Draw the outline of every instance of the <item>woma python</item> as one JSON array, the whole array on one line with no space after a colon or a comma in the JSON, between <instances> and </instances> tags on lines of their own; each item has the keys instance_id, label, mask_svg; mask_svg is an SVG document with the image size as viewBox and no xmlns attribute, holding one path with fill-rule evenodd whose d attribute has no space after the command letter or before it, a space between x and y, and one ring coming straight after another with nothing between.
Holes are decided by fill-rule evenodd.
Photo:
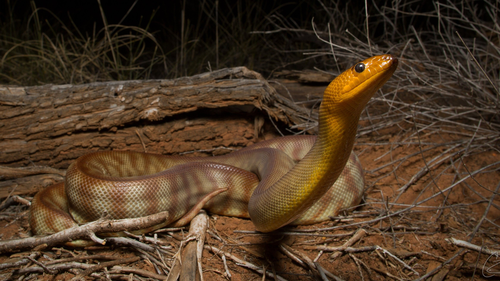
<instances>
[{"instance_id":1,"label":"woma python","mask_svg":"<svg viewBox=\"0 0 500 281\"><path fill-rule=\"evenodd\" d=\"M374 56L358 63L341 74L326 88L319 111L319 136L291 136L264 141L224 156L210 157L191 157L169 156L121 151L110 151L91 153L78 158L68 169L64 183L51 186L41 191L34 197L30 211L30 226L35 235L55 233L65 229L99 219L105 216L114 219L141 217L168 210L168 217L165 222L152 228L156 229L167 225L188 223L200 208L222 215L245 217L250 217L257 230L264 232L272 231L288 224L308 224L325 220L340 210L359 203L364 189L363 171L357 158L352 151L361 112L371 97L392 75L397 68L398 60L390 55Z\"/></svg>"}]
</instances>

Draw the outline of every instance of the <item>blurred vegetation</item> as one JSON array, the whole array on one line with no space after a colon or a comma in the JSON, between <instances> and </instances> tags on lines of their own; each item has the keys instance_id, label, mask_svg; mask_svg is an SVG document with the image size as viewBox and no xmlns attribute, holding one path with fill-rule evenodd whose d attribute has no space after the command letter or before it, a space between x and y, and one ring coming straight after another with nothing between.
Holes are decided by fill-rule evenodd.
<instances>
[{"instance_id":1,"label":"blurred vegetation","mask_svg":"<svg viewBox=\"0 0 500 281\"><path fill-rule=\"evenodd\" d=\"M215 69L244 65L267 76L280 69L317 69L338 72L354 61L370 55L388 52L400 54L413 46L426 56L443 56L443 46L436 48L436 40L443 42L457 39L456 31L475 46L476 55L482 59L491 55L498 56L497 3L492 1L449 1L444 4L433 2L398 1L372 2L365 10L365 1L352 1L333 3L318 1L300 1L296 2L207 0L194 3L186 1L174 2L172 11L162 11L164 6L152 10L149 17L134 25L124 24L138 6L137 1L131 4L118 22L109 23L101 1L97 0L95 22L91 28L79 26L70 17L62 19L51 11L37 6L36 1L30 0L30 9L25 17L15 12L16 1L6 0L0 21L0 83L23 85L82 83L99 81L160 78L172 78L195 74ZM489 74L498 79L498 63L486 58Z\"/></svg>"}]
</instances>

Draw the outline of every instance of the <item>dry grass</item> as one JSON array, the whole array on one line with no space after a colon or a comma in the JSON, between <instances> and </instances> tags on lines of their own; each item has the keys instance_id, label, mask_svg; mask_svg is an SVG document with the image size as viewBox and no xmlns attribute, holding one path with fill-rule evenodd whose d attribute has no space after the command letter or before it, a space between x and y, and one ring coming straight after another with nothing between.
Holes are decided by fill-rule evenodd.
<instances>
[{"instance_id":1,"label":"dry grass","mask_svg":"<svg viewBox=\"0 0 500 281\"><path fill-rule=\"evenodd\" d=\"M20 24L11 15L10 21L3 24L0 33L0 80L6 83L26 86L51 83L56 84L76 84L114 80L132 80L151 76L153 69L166 72L166 65L165 56L159 44L151 33L147 29L119 24L108 24L104 13L101 8L101 16L105 26L100 30L94 30L92 34L81 34L76 26L69 27L56 16L49 11L35 6L35 2L31 2L33 11L30 17L24 22ZM51 23L39 19L40 13L48 13L51 18Z\"/></svg>"},{"instance_id":2,"label":"dry grass","mask_svg":"<svg viewBox=\"0 0 500 281\"><path fill-rule=\"evenodd\" d=\"M323 60L320 71L333 71L336 75L354 62L375 54L391 53L400 59L400 67L381 92L368 103L358 134L358 147L361 151L361 160L370 161L367 176L369 183L363 211L374 212L375 218L335 227L328 230L355 227L373 227L374 223L383 223L391 227L405 225L409 228L415 225L424 226L420 230L434 232L436 224L447 224L445 217L452 216L460 225L451 235L498 250L500 242L500 197L499 158L500 122L499 78L500 32L497 16L500 10L496 2L486 1L485 6L466 1L448 1L444 3L434 3L434 8L420 14L411 10L414 6L398 1L386 6L370 6L371 13L365 19L366 25L358 24L357 29L349 30L354 25L347 20L351 16L347 10L340 14L338 7L324 7L330 15L330 22L319 27L312 21L313 30L297 28L281 17L270 17L276 29L256 32L271 36L284 33L307 37L313 32L324 44L324 48L315 50L300 50L308 60ZM443 266L464 255L464 248L458 253L444 260ZM478 276L498 275L498 270L490 269L489 273L478 271ZM397 178L397 186L385 186L389 177ZM381 156L372 152L375 147L388 148ZM309 129L317 124L313 122L297 126ZM496 267L495 261L491 260L483 265ZM418 213L428 213L430 216L414 216ZM423 277L435 274L441 266ZM480 164L474 163L480 155L482 160ZM466 198L453 198L460 193ZM369 34L378 34L375 41ZM372 153L376 155L371 157L365 154ZM487 160L484 155L493 155ZM410 189L418 190L415 194Z\"/></svg>"}]
</instances>

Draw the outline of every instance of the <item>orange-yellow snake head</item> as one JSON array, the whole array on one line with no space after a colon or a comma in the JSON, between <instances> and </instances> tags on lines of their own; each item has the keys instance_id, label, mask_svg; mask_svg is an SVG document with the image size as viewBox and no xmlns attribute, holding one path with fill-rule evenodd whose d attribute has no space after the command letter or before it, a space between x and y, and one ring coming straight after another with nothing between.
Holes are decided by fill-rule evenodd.
<instances>
[{"instance_id":1,"label":"orange-yellow snake head","mask_svg":"<svg viewBox=\"0 0 500 281\"><path fill-rule=\"evenodd\" d=\"M333 80L324 92L323 105L327 111L338 111L348 113L355 116L360 114L366 104L378 89L387 82L397 68L398 60L394 56L387 54L386 55L374 56L356 64Z\"/></svg>"}]
</instances>

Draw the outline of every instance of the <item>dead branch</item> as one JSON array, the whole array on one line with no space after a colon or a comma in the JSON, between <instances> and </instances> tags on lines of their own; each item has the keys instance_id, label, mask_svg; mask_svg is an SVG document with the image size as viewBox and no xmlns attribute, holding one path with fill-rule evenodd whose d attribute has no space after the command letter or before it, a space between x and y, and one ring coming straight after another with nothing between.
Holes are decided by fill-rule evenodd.
<instances>
[{"instance_id":1,"label":"dead branch","mask_svg":"<svg viewBox=\"0 0 500 281\"><path fill-rule=\"evenodd\" d=\"M59 272L71 269L84 269L84 270L89 268L93 266L90 264L74 262L68 262L70 263L59 264L47 266L45 268L41 266L33 266L12 271L12 276L13 276L36 273L43 273L47 271L45 270L48 270L52 272Z\"/></svg>"},{"instance_id":2,"label":"dead branch","mask_svg":"<svg viewBox=\"0 0 500 281\"><path fill-rule=\"evenodd\" d=\"M45 237L33 237L15 240L0 242L0 253L35 247L39 245L46 244L48 248L55 245L82 239L90 239L91 236L95 236L95 233L104 233L139 230L161 223L167 218L169 212L160 213L145 217L140 218L116 220L100 220L86 224L81 226L68 229L62 231ZM106 240L100 240L103 244Z\"/></svg>"},{"instance_id":3,"label":"dead branch","mask_svg":"<svg viewBox=\"0 0 500 281\"><path fill-rule=\"evenodd\" d=\"M87 276L96 271L98 271L106 267L108 267L120 264L125 264L132 263L136 262L140 260L140 257L132 257L128 258L120 259L117 260L106 262L96 265L94 265L86 269L82 272L70 280L73 281L85 280L84 277Z\"/></svg>"},{"instance_id":4,"label":"dead branch","mask_svg":"<svg viewBox=\"0 0 500 281\"><path fill-rule=\"evenodd\" d=\"M446 240L451 243L459 247L461 247L473 250L478 252L483 253L490 255L500 256L500 250L493 250L483 246L478 246L463 240L456 239L452 237L452 238Z\"/></svg>"},{"instance_id":5,"label":"dead branch","mask_svg":"<svg viewBox=\"0 0 500 281\"><path fill-rule=\"evenodd\" d=\"M274 275L272 272L266 271L265 272L259 267L253 264L243 260L229 253L223 251L215 247L207 245L205 245L204 248L207 249L215 254L225 255L227 257L231 259L237 264L255 271L261 274L265 274L265 276L270 277L275 279L276 280L285 281L287 280L278 275Z\"/></svg>"},{"instance_id":6,"label":"dead branch","mask_svg":"<svg viewBox=\"0 0 500 281\"><path fill-rule=\"evenodd\" d=\"M31 205L31 202L23 198L16 195L12 196L3 201L0 205L0 211L1 211L7 208L13 204L15 203L19 203L24 205L29 206Z\"/></svg>"},{"instance_id":7,"label":"dead branch","mask_svg":"<svg viewBox=\"0 0 500 281\"><path fill-rule=\"evenodd\" d=\"M149 271L131 267L115 266L114 265L109 272L110 274L127 273L131 273L140 275L145 277L152 278L160 280L167 280L167 276L154 273Z\"/></svg>"},{"instance_id":8,"label":"dead branch","mask_svg":"<svg viewBox=\"0 0 500 281\"><path fill-rule=\"evenodd\" d=\"M332 254L330 258L335 259L341 255L342 255L342 251L343 251L347 248L353 245L360 240L366 235L366 231L363 229L359 229L353 236L340 247L341 249L341 250Z\"/></svg>"},{"instance_id":9,"label":"dead branch","mask_svg":"<svg viewBox=\"0 0 500 281\"><path fill-rule=\"evenodd\" d=\"M190 227L188 236L185 241L187 243L184 250L182 254L182 265L181 272L179 280L184 281L195 280L199 280L203 281L202 262L201 258L205 239L205 235L208 227L208 217L205 211L202 211L192 219Z\"/></svg>"},{"instance_id":10,"label":"dead branch","mask_svg":"<svg viewBox=\"0 0 500 281\"><path fill-rule=\"evenodd\" d=\"M147 244L141 242L136 240L124 237L107 237L105 240L106 245L113 245L122 247L126 247L138 249L149 252L155 252L156 248Z\"/></svg>"}]
</instances>

